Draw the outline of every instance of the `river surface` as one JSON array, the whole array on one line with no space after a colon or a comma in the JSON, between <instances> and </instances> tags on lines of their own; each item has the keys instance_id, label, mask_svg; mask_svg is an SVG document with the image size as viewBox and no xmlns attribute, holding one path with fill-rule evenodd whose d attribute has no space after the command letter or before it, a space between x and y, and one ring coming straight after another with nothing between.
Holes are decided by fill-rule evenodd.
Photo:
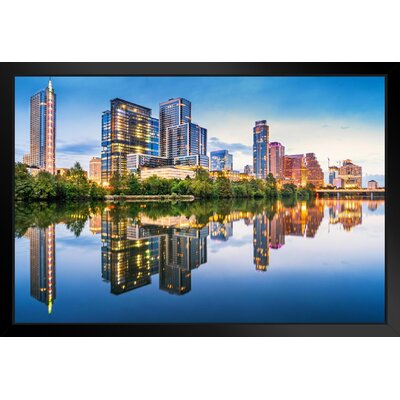
<instances>
[{"instance_id":1,"label":"river surface","mask_svg":"<svg viewBox=\"0 0 400 400\"><path fill-rule=\"evenodd\" d=\"M102 204L72 204L68 205L20 204L16 205L15 272L15 323L109 323L201 322L292 323L381 323L385 321L384 201L317 199L311 202L283 202L270 203L265 201L169 203L131 203L126 205Z\"/></svg>"}]
</instances>

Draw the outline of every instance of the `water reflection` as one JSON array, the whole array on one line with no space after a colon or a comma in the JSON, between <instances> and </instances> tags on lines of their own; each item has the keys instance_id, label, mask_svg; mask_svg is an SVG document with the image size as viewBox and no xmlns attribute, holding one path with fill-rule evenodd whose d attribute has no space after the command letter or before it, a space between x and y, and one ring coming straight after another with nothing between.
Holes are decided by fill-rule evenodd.
<instances>
[{"instance_id":1,"label":"water reflection","mask_svg":"<svg viewBox=\"0 0 400 400\"><path fill-rule=\"evenodd\" d=\"M24 236L30 240L30 293L33 298L47 305L49 314L52 312L52 306L56 298L56 280L55 273L56 269L55 260L55 225L53 224L45 228L29 227Z\"/></svg>"},{"instance_id":2,"label":"water reflection","mask_svg":"<svg viewBox=\"0 0 400 400\"><path fill-rule=\"evenodd\" d=\"M338 225L348 232L363 223L363 203L367 204L368 210L375 212L384 201L336 200L317 200L311 203L301 202L287 204L280 202L273 203L255 202L231 203L136 204L124 205L85 205L65 207L52 205L18 206L16 210L16 236L30 239L30 296L46 305L50 314L56 297L56 224L63 223L78 238L89 218L89 231L94 235L101 234L101 278L110 285L111 294L119 295L151 284L153 276L158 274L159 289L170 294L183 295L192 290L192 271L207 263L207 241L226 243L234 237L234 221L243 221L246 226L253 226L253 264L256 271L266 271L270 263L270 251L279 251L285 244L285 238L291 236L302 237L306 240L316 237L325 216L330 225Z\"/></svg>"}]
</instances>

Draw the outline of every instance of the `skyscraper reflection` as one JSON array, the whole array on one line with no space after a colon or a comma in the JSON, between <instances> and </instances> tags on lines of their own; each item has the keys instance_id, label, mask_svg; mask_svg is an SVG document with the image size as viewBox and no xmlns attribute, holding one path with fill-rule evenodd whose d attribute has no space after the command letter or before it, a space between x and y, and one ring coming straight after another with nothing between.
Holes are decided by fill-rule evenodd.
<instances>
[{"instance_id":1,"label":"skyscraper reflection","mask_svg":"<svg viewBox=\"0 0 400 400\"><path fill-rule=\"evenodd\" d=\"M253 221L253 257L256 270L266 271L269 264L270 254L269 249L280 249L285 243L285 236L298 236L312 238L315 236L324 216L324 207L323 203L316 203L308 206L305 202L301 202L290 208L285 208L278 201L274 215L269 217L265 211L254 216Z\"/></svg>"},{"instance_id":2,"label":"skyscraper reflection","mask_svg":"<svg viewBox=\"0 0 400 400\"><path fill-rule=\"evenodd\" d=\"M208 226L200 228L190 226L192 221L184 217L173 217L161 218L153 220L143 215L139 224L129 218L114 218L107 209L102 216L102 278L111 283L111 293L119 294L151 283L151 276L159 272L159 286L161 290L176 294L183 294L191 291L191 271L207 261L207 246Z\"/></svg>"},{"instance_id":3,"label":"skyscraper reflection","mask_svg":"<svg viewBox=\"0 0 400 400\"><path fill-rule=\"evenodd\" d=\"M55 255L55 225L53 224L45 228L29 227L24 236L30 240L30 293L33 298L47 305L49 314L51 314L53 304L56 298Z\"/></svg>"},{"instance_id":4,"label":"skyscraper reflection","mask_svg":"<svg viewBox=\"0 0 400 400\"><path fill-rule=\"evenodd\" d=\"M329 210L329 223L333 225L337 224L341 224L346 231L350 231L356 226L362 224L362 207L360 202L356 200L330 200L328 204Z\"/></svg>"}]
</instances>

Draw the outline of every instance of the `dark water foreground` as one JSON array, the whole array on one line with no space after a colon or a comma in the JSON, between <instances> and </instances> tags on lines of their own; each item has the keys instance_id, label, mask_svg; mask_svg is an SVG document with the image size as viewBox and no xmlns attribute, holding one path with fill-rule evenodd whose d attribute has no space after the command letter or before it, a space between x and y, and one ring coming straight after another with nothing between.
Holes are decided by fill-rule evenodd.
<instances>
[{"instance_id":1,"label":"dark water foreground","mask_svg":"<svg viewBox=\"0 0 400 400\"><path fill-rule=\"evenodd\" d=\"M351 322L384 322L384 201L318 199L313 202L270 203L263 201L129 204L125 205L105 204L17 204L15 219L15 317L17 323L34 322Z\"/></svg>"}]
</instances>

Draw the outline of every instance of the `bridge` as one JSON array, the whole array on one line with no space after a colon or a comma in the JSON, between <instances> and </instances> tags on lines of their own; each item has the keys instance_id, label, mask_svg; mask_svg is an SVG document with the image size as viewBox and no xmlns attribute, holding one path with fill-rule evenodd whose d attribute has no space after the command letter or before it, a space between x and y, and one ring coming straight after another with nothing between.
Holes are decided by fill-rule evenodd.
<instances>
[{"instance_id":1,"label":"bridge","mask_svg":"<svg viewBox=\"0 0 400 400\"><path fill-rule=\"evenodd\" d=\"M372 200L374 196L374 195L383 194L385 193L385 188L371 189L366 188L363 188L359 189L316 189L317 194L321 193L322 194L327 193L331 195L332 195L336 194L337 198L339 198L341 194L342 195L368 196L369 195Z\"/></svg>"}]
</instances>

